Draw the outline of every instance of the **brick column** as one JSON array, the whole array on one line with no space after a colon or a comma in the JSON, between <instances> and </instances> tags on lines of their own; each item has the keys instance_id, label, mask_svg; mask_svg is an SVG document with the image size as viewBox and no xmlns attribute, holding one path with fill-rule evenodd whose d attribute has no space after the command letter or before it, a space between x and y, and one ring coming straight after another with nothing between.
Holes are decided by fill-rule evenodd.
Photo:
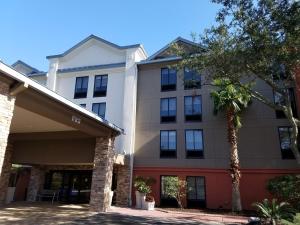
<instances>
[{"instance_id":1,"label":"brick column","mask_svg":"<svg viewBox=\"0 0 300 225\"><path fill-rule=\"evenodd\" d=\"M37 166L33 166L32 168L31 166L30 178L27 191L27 201L32 202L36 201L37 195L39 192L43 187L44 182L45 178L45 171L41 168Z\"/></svg>"},{"instance_id":2,"label":"brick column","mask_svg":"<svg viewBox=\"0 0 300 225\"><path fill-rule=\"evenodd\" d=\"M94 161L94 166L93 170L91 190L90 201L90 211L99 212L104 212L108 210L110 206L109 205L110 194L112 182L112 178L114 159L114 150L113 152L114 139L106 137L108 138L96 138L95 152Z\"/></svg>"},{"instance_id":3,"label":"brick column","mask_svg":"<svg viewBox=\"0 0 300 225\"><path fill-rule=\"evenodd\" d=\"M0 204L4 203L7 190L7 186L9 181L9 177L11 165L11 158L12 146L8 142L8 136L10 132L10 128L15 102L15 97L9 95L9 85L5 83L0 81Z\"/></svg>"},{"instance_id":4,"label":"brick column","mask_svg":"<svg viewBox=\"0 0 300 225\"><path fill-rule=\"evenodd\" d=\"M129 156L125 156L125 160L124 165L119 165L117 168L117 180L116 199L116 205L119 206L128 207L129 205L129 195L131 194L130 189L130 158Z\"/></svg>"}]
</instances>

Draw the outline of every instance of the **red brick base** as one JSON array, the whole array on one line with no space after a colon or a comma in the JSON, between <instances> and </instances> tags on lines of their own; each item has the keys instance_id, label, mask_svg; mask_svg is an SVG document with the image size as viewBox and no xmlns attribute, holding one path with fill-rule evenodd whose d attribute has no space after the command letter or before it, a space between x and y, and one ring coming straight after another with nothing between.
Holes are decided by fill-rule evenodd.
<instances>
[{"instance_id":1,"label":"red brick base","mask_svg":"<svg viewBox=\"0 0 300 225\"><path fill-rule=\"evenodd\" d=\"M172 168L148 168L136 167L134 170L134 177L137 176L152 177L156 179L156 183L152 187L152 193L158 206L160 203L160 176L165 175L174 175L179 177L186 180L186 176L204 176L206 184L206 202L207 208L215 209L220 208L231 209L231 180L228 172L224 169L198 169L190 168L192 169ZM265 198L270 198L271 196L266 189L267 182L270 178L286 174L300 173L300 169L296 170L284 170L250 169L242 170L241 189L242 204L244 209L252 209L252 203L263 200ZM133 199L135 198L133 189Z\"/></svg>"}]
</instances>

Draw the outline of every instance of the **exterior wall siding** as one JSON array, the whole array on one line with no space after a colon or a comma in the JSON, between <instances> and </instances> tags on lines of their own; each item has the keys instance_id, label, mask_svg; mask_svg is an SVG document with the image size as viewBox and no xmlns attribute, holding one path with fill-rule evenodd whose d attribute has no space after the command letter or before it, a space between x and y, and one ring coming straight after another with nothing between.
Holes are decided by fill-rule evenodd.
<instances>
[{"instance_id":1,"label":"exterior wall siding","mask_svg":"<svg viewBox=\"0 0 300 225\"><path fill-rule=\"evenodd\" d=\"M203 85L201 89L193 90L184 90L182 78L183 74L179 73L177 79L177 91L160 92L160 69L167 66L162 64L154 66L143 66L139 71L137 106L136 135L134 165L137 167L151 167L155 166L162 167L218 168L220 169L227 168L229 164L229 153L226 132L226 121L224 114L213 115L213 103L210 96L211 87ZM242 168L288 169L295 168L299 168L295 160L282 160L278 135L278 126L288 126L287 119L275 119L275 111L260 103L254 100L247 110L242 116L243 127L239 130L239 151ZM186 129L203 129L204 155L204 159L190 159L186 158L184 133ZM160 130L177 130L177 158L173 159L164 159L160 158ZM184 96L191 95L202 95L202 122L185 122L184 117ZM160 123L160 98L177 97L177 121L174 123ZM273 94L264 83L260 83L255 87L272 98Z\"/></svg>"},{"instance_id":2,"label":"exterior wall siding","mask_svg":"<svg viewBox=\"0 0 300 225\"><path fill-rule=\"evenodd\" d=\"M159 64L139 65L138 79L137 104L136 135L134 161L134 176L154 177L157 181L153 188L153 194L158 206L160 202L160 176L165 175L174 175L184 179L188 176L204 176L206 184L206 207L211 208L231 208L231 179L228 172L229 164L229 146L227 140L227 133L225 116L221 113L217 116L213 114L213 104L210 94L212 88L208 85L202 85L201 89L189 90L184 90L183 79L183 73L179 71L177 75L177 86L175 91L161 91L161 68L167 67L167 64ZM254 100L242 116L243 126L240 130L238 143L242 174L241 187L243 209L251 209L251 204L270 196L266 189L266 182L273 177L291 173L300 173L300 167L295 160L282 160L281 155L278 127L283 126L288 126L288 121L284 119L276 119L275 111L259 102ZM185 129L203 129L204 157L201 159L186 158L185 142ZM177 158L160 158L160 130L177 130ZM184 118L184 97L193 95L202 95L202 122L186 122ZM160 123L160 98L177 97L177 117L175 123ZM271 99L273 98L273 93L265 83L258 82L255 88ZM131 193L134 199L134 188ZM206 79L202 77L202 82Z\"/></svg>"}]
</instances>

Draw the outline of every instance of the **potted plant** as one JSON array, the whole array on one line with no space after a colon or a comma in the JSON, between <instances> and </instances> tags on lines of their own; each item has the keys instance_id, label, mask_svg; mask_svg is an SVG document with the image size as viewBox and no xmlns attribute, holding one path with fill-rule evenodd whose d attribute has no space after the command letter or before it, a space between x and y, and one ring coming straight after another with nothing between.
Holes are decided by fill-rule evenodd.
<instances>
[{"instance_id":1,"label":"potted plant","mask_svg":"<svg viewBox=\"0 0 300 225\"><path fill-rule=\"evenodd\" d=\"M136 190L135 195L136 193L136 208L143 208L143 202L145 202L146 195L150 193L151 193L151 189L150 185L154 183L156 181L152 178L144 178L140 176L136 176L134 182L134 186Z\"/></svg>"},{"instance_id":2,"label":"potted plant","mask_svg":"<svg viewBox=\"0 0 300 225\"><path fill-rule=\"evenodd\" d=\"M146 195L145 201L143 201L143 204L142 209L149 210L154 210L155 202L154 197L149 195Z\"/></svg>"}]
</instances>

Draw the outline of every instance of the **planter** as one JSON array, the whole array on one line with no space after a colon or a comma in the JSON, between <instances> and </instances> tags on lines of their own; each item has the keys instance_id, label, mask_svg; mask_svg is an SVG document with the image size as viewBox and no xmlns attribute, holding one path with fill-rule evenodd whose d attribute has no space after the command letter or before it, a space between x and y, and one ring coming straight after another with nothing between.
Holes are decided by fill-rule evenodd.
<instances>
[{"instance_id":1,"label":"planter","mask_svg":"<svg viewBox=\"0 0 300 225\"><path fill-rule=\"evenodd\" d=\"M136 196L136 208L141 209L143 205L143 201L145 201L146 194L138 192L138 191L135 192Z\"/></svg>"},{"instance_id":2,"label":"planter","mask_svg":"<svg viewBox=\"0 0 300 225\"><path fill-rule=\"evenodd\" d=\"M6 197L6 202L5 200L6 204L7 204L13 201L14 199L14 195L16 187L8 187Z\"/></svg>"},{"instance_id":3,"label":"planter","mask_svg":"<svg viewBox=\"0 0 300 225\"><path fill-rule=\"evenodd\" d=\"M155 201L151 202L143 201L143 204L142 209L147 210L154 210L155 205Z\"/></svg>"}]
</instances>

